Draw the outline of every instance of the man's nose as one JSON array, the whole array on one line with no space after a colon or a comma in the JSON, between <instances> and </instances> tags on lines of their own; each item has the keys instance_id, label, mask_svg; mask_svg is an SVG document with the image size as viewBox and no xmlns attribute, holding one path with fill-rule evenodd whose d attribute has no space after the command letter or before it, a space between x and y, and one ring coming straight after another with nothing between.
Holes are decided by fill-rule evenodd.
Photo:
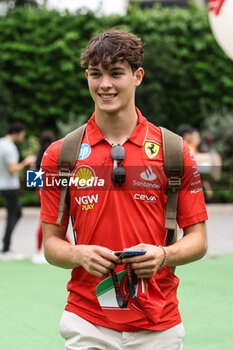
<instances>
[{"instance_id":1,"label":"man's nose","mask_svg":"<svg viewBox=\"0 0 233 350\"><path fill-rule=\"evenodd\" d=\"M112 81L110 76L108 75L103 75L101 80L100 87L101 88L105 90L111 88L112 86Z\"/></svg>"}]
</instances>

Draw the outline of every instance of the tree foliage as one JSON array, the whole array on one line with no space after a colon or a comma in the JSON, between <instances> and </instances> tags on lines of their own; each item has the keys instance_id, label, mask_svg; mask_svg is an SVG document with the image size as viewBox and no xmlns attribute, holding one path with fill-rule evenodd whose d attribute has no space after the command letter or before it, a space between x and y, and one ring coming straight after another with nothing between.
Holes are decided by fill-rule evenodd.
<instances>
[{"instance_id":1,"label":"tree foliage","mask_svg":"<svg viewBox=\"0 0 233 350\"><path fill-rule=\"evenodd\" d=\"M138 88L136 101L145 116L157 125L163 125L173 130L181 123L189 123L200 128L206 116L224 108L232 112L233 107L233 63L219 48L211 32L206 10L190 5L189 9L156 7L152 10L141 10L136 7L130 7L126 16L115 15L101 16L89 11L80 10L75 14L66 13L62 14L44 9L20 8L10 11L4 16L0 17L0 110L3 120L18 119L25 121L32 133L39 134L41 129L50 128L56 129L56 120L66 123L74 117L83 116L89 117L93 109L93 104L89 94L84 72L79 65L78 57L90 38L95 34L115 26L128 30L140 36L145 44L145 56L144 63L145 75L143 84Z\"/></svg>"},{"instance_id":2,"label":"tree foliage","mask_svg":"<svg viewBox=\"0 0 233 350\"><path fill-rule=\"evenodd\" d=\"M81 49L96 28L94 13L72 17L68 12L63 16L56 12L25 10L18 9L9 13L6 17L0 19L0 64L2 84L2 98L4 102L6 113L9 118L20 119L27 123L34 132L46 127L53 128L57 119L67 121L71 113L77 116L85 110L85 114L89 115L91 111L89 95L84 74L79 68L78 59Z\"/></svg>"},{"instance_id":3,"label":"tree foliage","mask_svg":"<svg viewBox=\"0 0 233 350\"><path fill-rule=\"evenodd\" d=\"M222 51L217 44L209 26L207 10L191 4L188 9L174 8L161 8L157 6L152 10L139 11L132 8L126 19L130 28L146 42L144 66L146 71L144 86L138 90L139 105L148 116L157 124L164 125L175 131L178 124L189 123L199 128L205 117L217 110L225 108L233 111L233 98L232 94L233 82L233 63Z\"/></svg>"}]
</instances>

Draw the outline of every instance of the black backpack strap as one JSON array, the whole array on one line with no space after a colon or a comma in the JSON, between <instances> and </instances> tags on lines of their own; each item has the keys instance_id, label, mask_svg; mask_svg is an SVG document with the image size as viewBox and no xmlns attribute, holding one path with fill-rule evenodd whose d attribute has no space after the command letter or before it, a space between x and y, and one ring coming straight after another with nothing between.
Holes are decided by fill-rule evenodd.
<instances>
[{"instance_id":1,"label":"black backpack strap","mask_svg":"<svg viewBox=\"0 0 233 350\"><path fill-rule=\"evenodd\" d=\"M173 244L177 239L177 211L178 191L181 186L181 178L183 174L184 170L183 140L180 136L162 127L161 126L162 138L163 149L164 169L165 173L168 179L167 203L165 217L165 227L167 231L167 245Z\"/></svg>"},{"instance_id":2,"label":"black backpack strap","mask_svg":"<svg viewBox=\"0 0 233 350\"><path fill-rule=\"evenodd\" d=\"M70 175L76 163L79 153L86 126L85 124L66 135L63 141L59 154L58 158L59 178L60 180L66 179L65 184L61 185L61 194L59 208L59 212L57 220L57 225L61 225L63 219L65 208L67 192L69 183Z\"/></svg>"}]
</instances>

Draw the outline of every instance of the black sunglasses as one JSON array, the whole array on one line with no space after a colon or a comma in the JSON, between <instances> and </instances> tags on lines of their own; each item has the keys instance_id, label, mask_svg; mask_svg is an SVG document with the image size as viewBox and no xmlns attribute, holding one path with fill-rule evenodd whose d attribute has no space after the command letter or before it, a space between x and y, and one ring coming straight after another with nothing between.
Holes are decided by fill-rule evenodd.
<instances>
[{"instance_id":1,"label":"black sunglasses","mask_svg":"<svg viewBox=\"0 0 233 350\"><path fill-rule=\"evenodd\" d=\"M111 156L113 160L117 161L117 167L116 167L112 170L111 177L112 181L116 183L120 186L125 182L126 173L125 170L122 165L123 161L125 158L125 150L123 146L121 145L116 145L111 148Z\"/></svg>"}]
</instances>

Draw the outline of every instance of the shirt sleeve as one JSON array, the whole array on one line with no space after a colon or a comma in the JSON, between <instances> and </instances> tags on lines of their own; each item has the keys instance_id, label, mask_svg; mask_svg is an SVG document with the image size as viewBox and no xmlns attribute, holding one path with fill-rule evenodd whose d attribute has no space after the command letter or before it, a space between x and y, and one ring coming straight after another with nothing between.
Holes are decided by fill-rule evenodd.
<instances>
[{"instance_id":1,"label":"shirt sleeve","mask_svg":"<svg viewBox=\"0 0 233 350\"><path fill-rule=\"evenodd\" d=\"M186 142L184 142L184 173L181 180L181 187L179 191L178 200L178 210L177 219L179 227L182 228L204 221L208 219L203 191L199 169L195 159L193 155Z\"/></svg>"},{"instance_id":2,"label":"shirt sleeve","mask_svg":"<svg viewBox=\"0 0 233 350\"><path fill-rule=\"evenodd\" d=\"M42 158L41 167L44 172L44 186L40 191L41 209L41 213L40 217L41 221L52 224L56 224L58 216L59 210L60 198L61 192L60 187L58 183L58 176L59 170L57 164L58 156L62 142L63 141L59 140L48 147ZM62 225L68 225L69 218L69 214L68 209L66 204Z\"/></svg>"},{"instance_id":3,"label":"shirt sleeve","mask_svg":"<svg viewBox=\"0 0 233 350\"><path fill-rule=\"evenodd\" d=\"M11 142L9 146L5 148L5 163L8 164L17 164L19 160L19 153L17 147L12 143Z\"/></svg>"}]
</instances>

